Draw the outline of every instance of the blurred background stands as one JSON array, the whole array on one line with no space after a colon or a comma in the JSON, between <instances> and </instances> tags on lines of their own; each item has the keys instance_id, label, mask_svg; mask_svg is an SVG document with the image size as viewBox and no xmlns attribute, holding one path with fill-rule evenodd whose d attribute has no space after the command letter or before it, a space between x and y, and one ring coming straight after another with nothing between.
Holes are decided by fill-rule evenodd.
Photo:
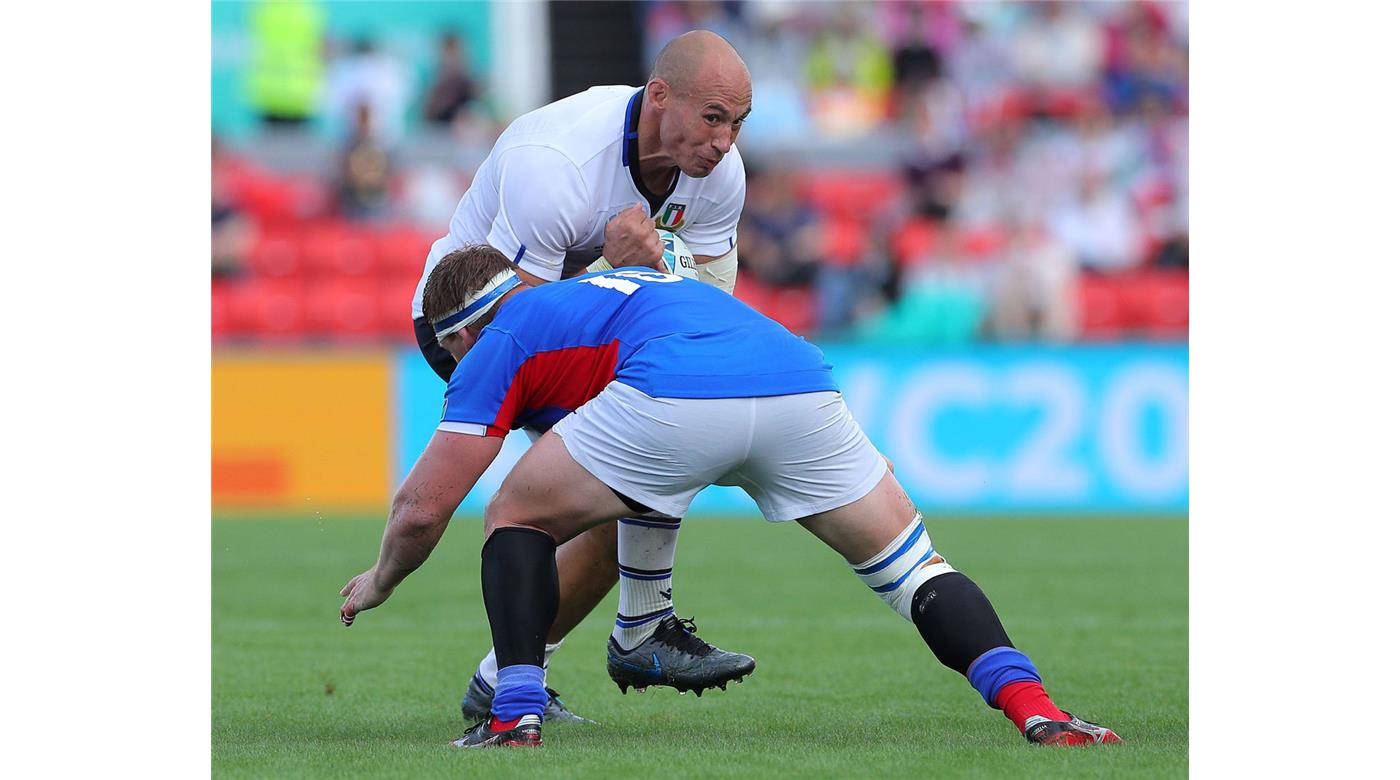
<instances>
[{"instance_id":1,"label":"blurred background stands","mask_svg":"<svg viewBox=\"0 0 1400 780\"><path fill-rule=\"evenodd\" d=\"M755 2L543 3L217 3L213 5L212 225L213 332L216 343L412 343L407 306L427 253L505 122L527 110L595 83L641 83L664 41L688 29L710 29L727 37L746 58L754 79L754 110L740 139L751 182L740 230L741 297L796 331L825 339L936 345L989 341L1183 340L1188 333L1187 19L1185 3L799 3L766 0ZM538 41L537 52L493 48L503 29Z\"/></svg>"}]
</instances>

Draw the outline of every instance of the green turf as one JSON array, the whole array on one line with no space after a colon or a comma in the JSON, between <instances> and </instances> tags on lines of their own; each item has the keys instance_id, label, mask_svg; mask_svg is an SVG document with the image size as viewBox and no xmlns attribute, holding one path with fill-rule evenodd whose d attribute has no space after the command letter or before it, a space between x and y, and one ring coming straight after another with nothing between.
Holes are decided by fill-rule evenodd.
<instances>
[{"instance_id":1,"label":"green turf","mask_svg":"<svg viewBox=\"0 0 1400 780\"><path fill-rule=\"evenodd\" d=\"M463 728L456 702L490 638L479 592L480 521L457 520L432 558L381 607L344 629L337 619L340 586L374 561L383 520L216 520L213 527L212 766L217 776L742 777L1061 777L1184 776L1187 771L1187 523L1181 519L929 520L935 546L981 585L996 605L1011 636L1037 663L1052 695L1072 712L1113 726L1128 741L1108 750L1052 750L1031 748L999 713L987 708L962 678L938 665L915 631L865 588L838 557L793 524L691 518L681 538L675 583L681 615L695 614L705 639L758 658L756 674L743 684L696 699L662 688L621 696L605 675L603 647L616 601L611 596L572 636L551 664L550 680L570 706L601 725L546 726L545 749L460 752L446 746Z\"/></svg>"}]
</instances>

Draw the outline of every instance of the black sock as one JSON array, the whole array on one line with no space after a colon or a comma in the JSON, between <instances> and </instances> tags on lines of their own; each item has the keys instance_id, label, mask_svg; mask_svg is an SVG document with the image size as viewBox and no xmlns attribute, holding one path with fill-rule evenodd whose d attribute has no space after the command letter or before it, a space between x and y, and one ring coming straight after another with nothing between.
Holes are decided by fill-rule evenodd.
<instances>
[{"instance_id":1,"label":"black sock","mask_svg":"<svg viewBox=\"0 0 1400 780\"><path fill-rule=\"evenodd\" d=\"M549 535L536 530L508 527L494 531L483 546L481 576L482 590L499 668L523 664L543 667L546 635L557 614L559 603L559 583L555 559L556 545Z\"/></svg>"},{"instance_id":2,"label":"black sock","mask_svg":"<svg viewBox=\"0 0 1400 780\"><path fill-rule=\"evenodd\" d=\"M973 661L987 651L1000 647L1013 647L992 605L980 588L962 572L951 572L928 580L916 592L911 605L911 617L923 638L940 662L960 674L966 675Z\"/></svg>"}]
</instances>

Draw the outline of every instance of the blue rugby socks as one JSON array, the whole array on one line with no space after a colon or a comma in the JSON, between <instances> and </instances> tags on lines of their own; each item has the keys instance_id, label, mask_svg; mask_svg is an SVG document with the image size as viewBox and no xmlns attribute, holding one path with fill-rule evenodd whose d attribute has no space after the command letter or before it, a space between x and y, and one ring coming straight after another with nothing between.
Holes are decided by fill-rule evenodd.
<instances>
[{"instance_id":1,"label":"blue rugby socks","mask_svg":"<svg viewBox=\"0 0 1400 780\"><path fill-rule=\"evenodd\" d=\"M1053 720L1069 720L1068 716L1053 703L1044 688L1037 669L1025 653L1010 647L997 647L985 653L973 662L967 673L969 681L989 705L1000 710L1024 733L1027 719L1037 715Z\"/></svg>"},{"instance_id":2,"label":"blue rugby socks","mask_svg":"<svg viewBox=\"0 0 1400 780\"><path fill-rule=\"evenodd\" d=\"M475 675L480 685L484 687L487 692L493 692L498 684L498 664L495 651L493 648L481 661L478 666ZM546 675L546 680L551 657L562 645L562 640L560 643L546 644L544 652L543 665Z\"/></svg>"},{"instance_id":3,"label":"blue rugby socks","mask_svg":"<svg viewBox=\"0 0 1400 780\"><path fill-rule=\"evenodd\" d=\"M502 729L512 728L525 715L541 716L549 698L544 687L544 671L541 667L530 665L515 665L501 668L491 711Z\"/></svg>"}]
</instances>

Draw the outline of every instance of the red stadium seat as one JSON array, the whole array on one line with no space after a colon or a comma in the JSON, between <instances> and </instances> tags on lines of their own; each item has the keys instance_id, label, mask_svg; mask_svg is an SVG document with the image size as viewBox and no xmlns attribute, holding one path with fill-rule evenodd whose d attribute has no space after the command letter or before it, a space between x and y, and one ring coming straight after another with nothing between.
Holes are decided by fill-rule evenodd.
<instances>
[{"instance_id":1,"label":"red stadium seat","mask_svg":"<svg viewBox=\"0 0 1400 780\"><path fill-rule=\"evenodd\" d=\"M302 238L307 268L313 274L323 276L364 276L374 272L376 264L375 247L368 234L352 225L336 222L319 223L308 229Z\"/></svg>"},{"instance_id":2,"label":"red stadium seat","mask_svg":"<svg viewBox=\"0 0 1400 780\"><path fill-rule=\"evenodd\" d=\"M1147 309L1146 326L1148 333L1156 337L1169 339L1186 338L1189 333L1189 276L1185 273L1163 273L1154 274L1147 286Z\"/></svg>"},{"instance_id":3,"label":"red stadium seat","mask_svg":"<svg viewBox=\"0 0 1400 780\"><path fill-rule=\"evenodd\" d=\"M304 286L299 280L281 279L272 280L255 278L234 285L230 298L230 333L237 335L252 335L271 341L300 338L304 334L305 316L303 293Z\"/></svg>"},{"instance_id":4,"label":"red stadium seat","mask_svg":"<svg viewBox=\"0 0 1400 780\"><path fill-rule=\"evenodd\" d=\"M240 182L241 201L258 222L265 226L288 226L324 210L328 199L324 184L313 176L293 177L256 173L245 176Z\"/></svg>"},{"instance_id":5,"label":"red stadium seat","mask_svg":"<svg viewBox=\"0 0 1400 780\"><path fill-rule=\"evenodd\" d=\"M829 219L824 223L823 248L825 261L833 265L844 266L853 265L861 260L868 248L868 231L866 226L862 223L847 219Z\"/></svg>"},{"instance_id":6,"label":"red stadium seat","mask_svg":"<svg viewBox=\"0 0 1400 780\"><path fill-rule=\"evenodd\" d=\"M1087 340L1121 338L1125 336L1143 336L1160 339L1183 339L1189 335L1189 278L1186 273L1171 271L1150 271L1116 276L1084 276L1079 284L1080 323L1082 336Z\"/></svg>"},{"instance_id":7,"label":"red stadium seat","mask_svg":"<svg viewBox=\"0 0 1400 780\"><path fill-rule=\"evenodd\" d=\"M752 276L741 273L736 283L735 296L766 316L782 324L793 332L804 335L810 332L815 323L815 298L811 290L804 288L774 288Z\"/></svg>"},{"instance_id":8,"label":"red stadium seat","mask_svg":"<svg viewBox=\"0 0 1400 780\"><path fill-rule=\"evenodd\" d=\"M1079 279L1078 292L1079 333L1086 340L1110 340L1120 338L1124 335L1126 323L1117 285L1110 279L1092 276L1084 276Z\"/></svg>"},{"instance_id":9,"label":"red stadium seat","mask_svg":"<svg viewBox=\"0 0 1400 780\"><path fill-rule=\"evenodd\" d=\"M285 229L266 229L261 232L250 253L249 264L252 271L257 276L267 278L285 278L295 276L302 272L304 266L301 248L295 232Z\"/></svg>"},{"instance_id":10,"label":"red stadium seat","mask_svg":"<svg viewBox=\"0 0 1400 780\"><path fill-rule=\"evenodd\" d=\"M295 220L298 214L296 189L284 180L273 176L259 175L243 178L241 191L242 203L259 223L265 225L284 225Z\"/></svg>"},{"instance_id":11,"label":"red stadium seat","mask_svg":"<svg viewBox=\"0 0 1400 780\"><path fill-rule=\"evenodd\" d=\"M211 339L216 342L228 337L232 330L232 283L224 280L213 280L211 287Z\"/></svg>"},{"instance_id":12,"label":"red stadium seat","mask_svg":"<svg viewBox=\"0 0 1400 780\"><path fill-rule=\"evenodd\" d=\"M429 251L437 236L431 236L411 227L396 227L374 234L374 240L378 268L382 274L394 275L421 274Z\"/></svg>"},{"instance_id":13,"label":"red stadium seat","mask_svg":"<svg viewBox=\"0 0 1400 780\"><path fill-rule=\"evenodd\" d=\"M1071 119L1083 113L1097 101L1092 92L1070 87L1072 88L1049 88L1034 97L1035 104L1041 112L1062 119Z\"/></svg>"},{"instance_id":14,"label":"red stadium seat","mask_svg":"<svg viewBox=\"0 0 1400 780\"><path fill-rule=\"evenodd\" d=\"M902 267L908 266L932 255L939 243L941 230L931 219L914 217L907 220L897 228L891 239L891 246L896 263Z\"/></svg>"},{"instance_id":15,"label":"red stadium seat","mask_svg":"<svg viewBox=\"0 0 1400 780\"><path fill-rule=\"evenodd\" d=\"M803 288L783 288L775 291L771 301L769 310L764 313L798 335L808 335L816 322L814 296L811 290Z\"/></svg>"},{"instance_id":16,"label":"red stadium seat","mask_svg":"<svg viewBox=\"0 0 1400 780\"><path fill-rule=\"evenodd\" d=\"M1008 88L991 94L969 105L967 111L969 125L979 134L987 133L999 128L1013 125L1026 117L1030 110L1030 99L1018 88Z\"/></svg>"},{"instance_id":17,"label":"red stadium seat","mask_svg":"<svg viewBox=\"0 0 1400 780\"><path fill-rule=\"evenodd\" d=\"M963 230L957 237L957 244L961 252L966 256L973 259L985 259L1002 251L1007 243L1007 237L1003 231L994 226L989 227Z\"/></svg>"},{"instance_id":18,"label":"red stadium seat","mask_svg":"<svg viewBox=\"0 0 1400 780\"><path fill-rule=\"evenodd\" d=\"M416 343L411 320L411 301L420 277L416 272L411 275L403 274L382 279L378 289L381 333L384 337L400 342L411 344Z\"/></svg>"},{"instance_id":19,"label":"red stadium seat","mask_svg":"<svg viewBox=\"0 0 1400 780\"><path fill-rule=\"evenodd\" d=\"M374 278L342 278L319 281L308 286L306 298L307 330L311 335L336 340L360 340L375 339L380 335L381 325L379 298L379 283Z\"/></svg>"},{"instance_id":20,"label":"red stadium seat","mask_svg":"<svg viewBox=\"0 0 1400 780\"><path fill-rule=\"evenodd\" d=\"M1112 278L1113 289L1116 295L1121 319L1126 329L1136 334L1140 334L1146 330L1150 314L1150 281L1146 274L1130 273L1125 275Z\"/></svg>"},{"instance_id":21,"label":"red stadium seat","mask_svg":"<svg viewBox=\"0 0 1400 780\"><path fill-rule=\"evenodd\" d=\"M896 177L884 172L846 171L833 171L809 175L804 183L803 190L816 208L829 215L849 220L866 221L890 204L900 191L900 183Z\"/></svg>"},{"instance_id":22,"label":"red stadium seat","mask_svg":"<svg viewBox=\"0 0 1400 780\"><path fill-rule=\"evenodd\" d=\"M772 296L772 289L755 277L741 269L738 274L734 291L735 296L753 308L762 312L769 307Z\"/></svg>"}]
</instances>

